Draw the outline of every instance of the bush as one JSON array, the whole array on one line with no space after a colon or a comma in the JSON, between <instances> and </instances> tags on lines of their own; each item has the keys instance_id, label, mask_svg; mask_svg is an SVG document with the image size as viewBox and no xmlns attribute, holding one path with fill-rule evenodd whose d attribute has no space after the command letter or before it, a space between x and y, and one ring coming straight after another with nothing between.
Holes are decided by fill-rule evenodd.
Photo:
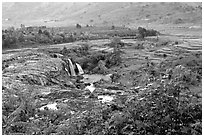
<instances>
[{"instance_id":1,"label":"bush","mask_svg":"<svg viewBox=\"0 0 204 137\"><path fill-rule=\"evenodd\" d=\"M76 39L71 35L69 36L65 36L64 38L64 42L69 42L67 43L71 42L74 42Z\"/></svg>"},{"instance_id":2,"label":"bush","mask_svg":"<svg viewBox=\"0 0 204 137\"><path fill-rule=\"evenodd\" d=\"M76 53L78 57L85 56L89 54L89 49L90 49L88 44L82 44L81 47L78 47L71 50Z\"/></svg>"},{"instance_id":3,"label":"bush","mask_svg":"<svg viewBox=\"0 0 204 137\"><path fill-rule=\"evenodd\" d=\"M112 27L111 25L111 29L114 30L115 28L114 24Z\"/></svg>"},{"instance_id":4,"label":"bush","mask_svg":"<svg viewBox=\"0 0 204 137\"><path fill-rule=\"evenodd\" d=\"M43 33L45 35L49 38L51 38L51 37L50 33L46 30L44 30Z\"/></svg>"},{"instance_id":5,"label":"bush","mask_svg":"<svg viewBox=\"0 0 204 137\"><path fill-rule=\"evenodd\" d=\"M59 44L63 42L63 37L59 35L54 35L52 38L52 39L55 44Z\"/></svg>"},{"instance_id":6,"label":"bush","mask_svg":"<svg viewBox=\"0 0 204 137\"><path fill-rule=\"evenodd\" d=\"M138 27L139 35L139 37L143 39L146 35L146 29L141 27Z\"/></svg>"},{"instance_id":7,"label":"bush","mask_svg":"<svg viewBox=\"0 0 204 137\"><path fill-rule=\"evenodd\" d=\"M139 38L143 38L142 39L145 37L150 36L156 36L160 33L158 32L157 31L152 29L150 30L146 30L145 28L139 27L138 28L139 34Z\"/></svg>"},{"instance_id":8,"label":"bush","mask_svg":"<svg viewBox=\"0 0 204 137\"><path fill-rule=\"evenodd\" d=\"M71 52L64 46L62 50L61 49L60 54L64 55L65 56L66 56Z\"/></svg>"},{"instance_id":9,"label":"bush","mask_svg":"<svg viewBox=\"0 0 204 137\"><path fill-rule=\"evenodd\" d=\"M100 52L97 53L93 54L90 56L89 55L86 63L87 68L86 66L86 68L90 71L92 71L92 69L94 69L97 65L100 60L105 60L106 56L107 55Z\"/></svg>"},{"instance_id":10,"label":"bush","mask_svg":"<svg viewBox=\"0 0 204 137\"><path fill-rule=\"evenodd\" d=\"M48 39L50 38L45 35L39 35L37 41L38 43L42 43L46 44L51 43L51 39Z\"/></svg>"},{"instance_id":11,"label":"bush","mask_svg":"<svg viewBox=\"0 0 204 137\"><path fill-rule=\"evenodd\" d=\"M77 24L76 23L76 28L80 29L81 27L81 25Z\"/></svg>"},{"instance_id":12,"label":"bush","mask_svg":"<svg viewBox=\"0 0 204 137\"><path fill-rule=\"evenodd\" d=\"M6 37L2 38L2 48L4 49L17 48L18 48L17 41L18 41L16 37L14 36L4 36Z\"/></svg>"},{"instance_id":13,"label":"bush","mask_svg":"<svg viewBox=\"0 0 204 137\"><path fill-rule=\"evenodd\" d=\"M119 48L124 46L124 43L120 40L122 39L118 37L114 37L110 40L112 41L108 44L110 47L117 48Z\"/></svg>"},{"instance_id":14,"label":"bush","mask_svg":"<svg viewBox=\"0 0 204 137\"><path fill-rule=\"evenodd\" d=\"M136 44L135 49L143 49L146 48L142 45L145 43L137 43L137 46Z\"/></svg>"},{"instance_id":15,"label":"bush","mask_svg":"<svg viewBox=\"0 0 204 137\"><path fill-rule=\"evenodd\" d=\"M114 47L114 52L113 53L109 53L107 56L106 61L106 67L109 68L113 66L119 66L121 64L122 60L121 55L121 51L119 49L115 48Z\"/></svg>"},{"instance_id":16,"label":"bush","mask_svg":"<svg viewBox=\"0 0 204 137\"><path fill-rule=\"evenodd\" d=\"M147 30L146 32L146 36L157 36L158 32L156 30L150 29L152 30Z\"/></svg>"},{"instance_id":17,"label":"bush","mask_svg":"<svg viewBox=\"0 0 204 137\"><path fill-rule=\"evenodd\" d=\"M19 38L18 36L18 41L20 42L24 42L25 40L23 34L20 34Z\"/></svg>"}]
</instances>

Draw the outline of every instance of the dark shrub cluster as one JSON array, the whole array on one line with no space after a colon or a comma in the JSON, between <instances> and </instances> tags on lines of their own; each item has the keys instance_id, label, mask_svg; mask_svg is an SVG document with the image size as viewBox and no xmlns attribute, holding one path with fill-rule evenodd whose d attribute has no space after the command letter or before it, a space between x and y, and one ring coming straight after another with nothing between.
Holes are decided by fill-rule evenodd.
<instances>
[{"instance_id":1,"label":"dark shrub cluster","mask_svg":"<svg viewBox=\"0 0 204 137\"><path fill-rule=\"evenodd\" d=\"M152 29L150 30L144 29L146 28L138 27L139 35L139 37L143 39L144 37L151 36L156 36L160 33L157 31Z\"/></svg>"},{"instance_id":2,"label":"dark shrub cluster","mask_svg":"<svg viewBox=\"0 0 204 137\"><path fill-rule=\"evenodd\" d=\"M76 41L76 37L73 34L69 33L60 33L56 32L54 33L49 29L45 29L43 30L39 28L35 28L35 30L19 29L7 30L3 30L2 33L2 47L3 49L8 48L17 48L19 44L20 45L24 45L28 46L34 44L56 44L63 43L72 42Z\"/></svg>"},{"instance_id":3,"label":"dark shrub cluster","mask_svg":"<svg viewBox=\"0 0 204 137\"><path fill-rule=\"evenodd\" d=\"M2 47L5 48L9 47L10 48L15 48L19 46L17 45L29 46L35 44L39 44L43 45L54 44L67 43L82 40L92 40L103 39L116 36L121 37L129 37L136 38L139 32L139 37L143 38L147 36L155 36L159 33L158 32L154 30L146 30L145 28L139 27L138 30L134 30L130 29L117 27L113 26L112 28L107 30L104 28L106 30L100 31L84 30L83 31L80 24L76 24L76 30L72 30L69 32L65 29L61 30L57 28L35 27L37 26L29 27L25 27L18 29L13 28L9 30L3 30L2 33ZM121 42L120 41L119 45L123 46L125 45ZM113 39L112 43L115 44ZM95 29L101 29L99 28L101 27L97 28Z\"/></svg>"}]
</instances>

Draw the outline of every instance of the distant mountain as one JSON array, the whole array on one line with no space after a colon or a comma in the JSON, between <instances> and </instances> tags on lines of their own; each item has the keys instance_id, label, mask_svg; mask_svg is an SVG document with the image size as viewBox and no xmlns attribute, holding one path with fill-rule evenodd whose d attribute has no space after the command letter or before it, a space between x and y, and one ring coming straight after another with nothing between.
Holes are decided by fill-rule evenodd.
<instances>
[{"instance_id":1,"label":"distant mountain","mask_svg":"<svg viewBox=\"0 0 204 137\"><path fill-rule=\"evenodd\" d=\"M43 3L33 2L14 2L16 3L8 2L3 2L2 7L2 26L4 27L13 26L18 27L22 24L28 25L35 25L58 26L63 26L74 25L77 23L84 25L88 24L91 25L124 25L137 24L148 23L171 24L181 24L185 23L202 24L202 3L174 3L176 2L162 3L153 2L151 3L147 2L143 3L139 2L133 2L107 3L92 3L88 2L84 3L75 3L65 2L61 3L47 2Z\"/></svg>"}]
</instances>

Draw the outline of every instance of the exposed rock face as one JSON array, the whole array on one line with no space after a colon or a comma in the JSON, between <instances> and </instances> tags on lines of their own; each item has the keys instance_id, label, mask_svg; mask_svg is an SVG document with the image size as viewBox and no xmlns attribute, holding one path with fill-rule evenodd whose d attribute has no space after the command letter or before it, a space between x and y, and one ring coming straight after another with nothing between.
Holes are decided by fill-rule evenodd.
<instances>
[{"instance_id":1,"label":"exposed rock face","mask_svg":"<svg viewBox=\"0 0 204 137\"><path fill-rule=\"evenodd\" d=\"M21 52L14 54L8 55L3 55L3 72L2 81L3 86L9 89L26 89L26 85L37 85L44 86L59 85L63 86L65 84L70 85L70 76L67 70L71 68L71 74L72 76L76 76L71 60L70 59L69 64L60 58L53 58L45 54L31 51L27 51L25 52Z\"/></svg>"},{"instance_id":2,"label":"exposed rock face","mask_svg":"<svg viewBox=\"0 0 204 137\"><path fill-rule=\"evenodd\" d=\"M100 74L104 74L108 73L108 70L105 65L107 64L103 61L101 59L98 63L98 64L92 71Z\"/></svg>"}]
</instances>

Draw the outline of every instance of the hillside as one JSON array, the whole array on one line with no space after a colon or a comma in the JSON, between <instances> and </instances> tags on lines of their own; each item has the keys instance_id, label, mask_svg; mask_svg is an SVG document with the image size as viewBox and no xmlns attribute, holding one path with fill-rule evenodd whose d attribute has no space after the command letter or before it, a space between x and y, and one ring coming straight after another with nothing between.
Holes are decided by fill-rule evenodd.
<instances>
[{"instance_id":1,"label":"hillside","mask_svg":"<svg viewBox=\"0 0 204 137\"><path fill-rule=\"evenodd\" d=\"M77 23L84 25L88 24L95 25L121 25L142 24L146 23L161 24L184 24L189 23L198 25L202 24L202 4L200 3L146 3L136 3L131 2L123 3L70 3L52 3L54 2L40 3L35 2L29 3L22 2L20 3L5 3L5 1L2 5L2 23L3 27L13 26L18 27L22 24L29 25L35 25L58 26L63 26L74 25Z\"/></svg>"},{"instance_id":2,"label":"hillside","mask_svg":"<svg viewBox=\"0 0 204 137\"><path fill-rule=\"evenodd\" d=\"M202 8L201 3L81 3L51 3L3 3L2 56L2 135L9 135L202 135L202 29ZM10 26L21 27L17 29L11 28L3 29Z\"/></svg>"}]
</instances>

